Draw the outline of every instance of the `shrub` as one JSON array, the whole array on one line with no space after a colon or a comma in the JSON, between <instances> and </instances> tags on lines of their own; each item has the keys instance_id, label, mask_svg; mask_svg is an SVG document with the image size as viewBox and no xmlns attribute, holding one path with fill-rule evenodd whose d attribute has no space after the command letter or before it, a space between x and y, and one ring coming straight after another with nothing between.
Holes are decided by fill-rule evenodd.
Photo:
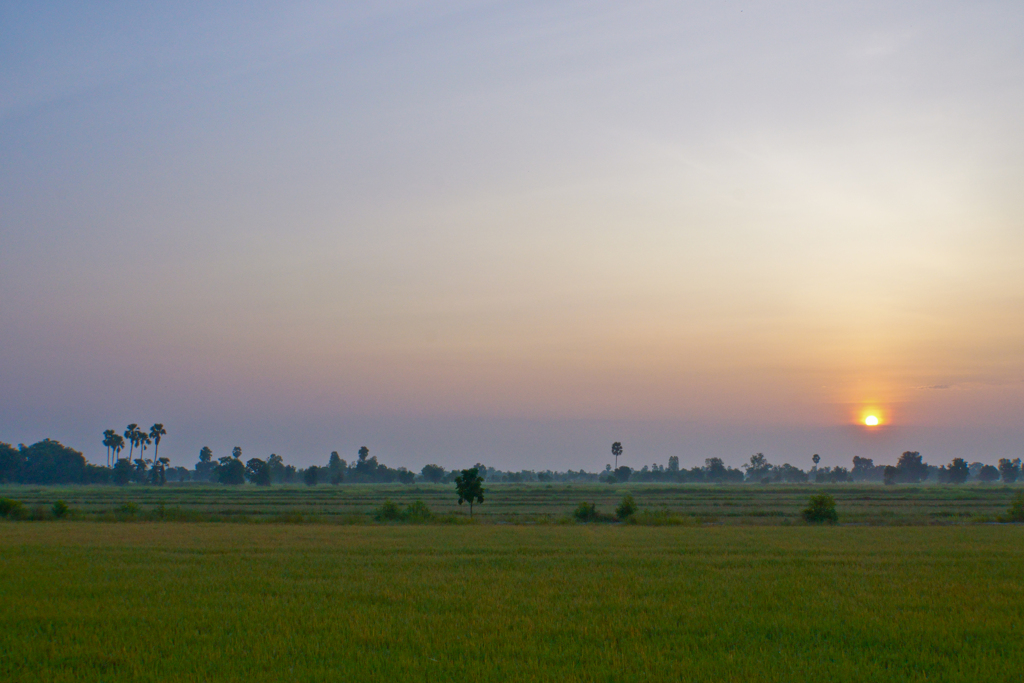
<instances>
[{"instance_id":1,"label":"shrub","mask_svg":"<svg viewBox=\"0 0 1024 683\"><path fill-rule=\"evenodd\" d=\"M128 501L122 504L114 509L115 514L123 516L133 516L137 514L139 509L136 503Z\"/></svg>"},{"instance_id":2,"label":"shrub","mask_svg":"<svg viewBox=\"0 0 1024 683\"><path fill-rule=\"evenodd\" d=\"M69 506L63 500L58 500L53 505L51 509L54 517L59 519L67 516L70 510Z\"/></svg>"},{"instance_id":3,"label":"shrub","mask_svg":"<svg viewBox=\"0 0 1024 683\"><path fill-rule=\"evenodd\" d=\"M598 518L598 513L596 509L596 504L584 502L581 502L573 512L573 518L578 522L584 523L594 521Z\"/></svg>"},{"instance_id":4,"label":"shrub","mask_svg":"<svg viewBox=\"0 0 1024 683\"><path fill-rule=\"evenodd\" d=\"M22 519L25 515L25 509L23 504L19 501L3 498L5 499L0 499L0 516L6 517L12 519Z\"/></svg>"},{"instance_id":5,"label":"shrub","mask_svg":"<svg viewBox=\"0 0 1024 683\"><path fill-rule=\"evenodd\" d=\"M631 494L626 494L617 508L615 512L617 518L621 521L626 521L638 510L634 499Z\"/></svg>"},{"instance_id":6,"label":"shrub","mask_svg":"<svg viewBox=\"0 0 1024 683\"><path fill-rule=\"evenodd\" d=\"M421 500L417 500L404 508L391 501L387 501L375 512L373 516L376 521L389 522L397 522L401 521L413 523L422 523L434 520L434 515L427 505Z\"/></svg>"},{"instance_id":7,"label":"shrub","mask_svg":"<svg viewBox=\"0 0 1024 683\"><path fill-rule=\"evenodd\" d=\"M402 516L401 510L397 504L389 500L388 500L378 509L374 515L374 519L378 521L399 521Z\"/></svg>"},{"instance_id":8,"label":"shrub","mask_svg":"<svg viewBox=\"0 0 1024 683\"><path fill-rule=\"evenodd\" d=\"M427 522L433 519L433 514L426 504L421 500L417 500L412 503L403 511L402 516L404 520L413 523L418 523Z\"/></svg>"},{"instance_id":9,"label":"shrub","mask_svg":"<svg viewBox=\"0 0 1024 683\"><path fill-rule=\"evenodd\" d=\"M1007 516L1007 521L1016 522L1024 522L1024 491L1018 492L1012 500Z\"/></svg>"},{"instance_id":10,"label":"shrub","mask_svg":"<svg viewBox=\"0 0 1024 683\"><path fill-rule=\"evenodd\" d=\"M832 495L828 494L819 494L811 497L807 508L802 511L802 515L805 521L809 523L824 523L835 524L838 520L838 515L835 508L836 503Z\"/></svg>"}]
</instances>

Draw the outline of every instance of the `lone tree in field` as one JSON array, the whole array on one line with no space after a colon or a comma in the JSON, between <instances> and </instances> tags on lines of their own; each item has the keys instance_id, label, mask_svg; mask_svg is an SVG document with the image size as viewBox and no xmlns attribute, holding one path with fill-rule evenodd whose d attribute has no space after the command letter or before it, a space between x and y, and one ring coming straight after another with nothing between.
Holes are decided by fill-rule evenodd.
<instances>
[{"instance_id":1,"label":"lone tree in field","mask_svg":"<svg viewBox=\"0 0 1024 683\"><path fill-rule=\"evenodd\" d=\"M821 459L819 454L815 454L812 456L812 460L814 464L814 465L816 469Z\"/></svg>"},{"instance_id":2,"label":"lone tree in field","mask_svg":"<svg viewBox=\"0 0 1024 683\"><path fill-rule=\"evenodd\" d=\"M615 459L615 470L618 470L617 460L619 456L623 454L623 448L621 442L616 441L612 445L611 452Z\"/></svg>"},{"instance_id":3,"label":"lone tree in field","mask_svg":"<svg viewBox=\"0 0 1024 683\"><path fill-rule=\"evenodd\" d=\"M472 518L474 502L483 504L484 500L483 478L479 474L479 469L475 467L461 471L455 480L455 484L458 497L458 502L461 506L464 502L468 502L470 509L470 515Z\"/></svg>"}]
</instances>

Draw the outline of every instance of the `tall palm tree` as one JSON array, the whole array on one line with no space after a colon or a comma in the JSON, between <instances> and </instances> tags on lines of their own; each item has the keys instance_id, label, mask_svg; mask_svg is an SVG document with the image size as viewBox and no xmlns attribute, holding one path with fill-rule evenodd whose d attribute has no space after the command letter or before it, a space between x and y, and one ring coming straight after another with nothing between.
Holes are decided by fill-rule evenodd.
<instances>
[{"instance_id":1,"label":"tall palm tree","mask_svg":"<svg viewBox=\"0 0 1024 683\"><path fill-rule=\"evenodd\" d=\"M145 449L153 442L145 431L139 430L137 432L137 442L140 449L140 457L144 462L148 462L145 458Z\"/></svg>"},{"instance_id":2,"label":"tall palm tree","mask_svg":"<svg viewBox=\"0 0 1024 683\"><path fill-rule=\"evenodd\" d=\"M131 462L134 447L138 444L138 434L139 432L137 423L132 423L127 426L127 428L124 434L124 438L130 443L130 451L128 459Z\"/></svg>"},{"instance_id":3,"label":"tall palm tree","mask_svg":"<svg viewBox=\"0 0 1024 683\"><path fill-rule=\"evenodd\" d=\"M623 448L621 442L616 441L612 445L611 451L615 459L615 469L618 470L617 464L617 460L619 456L623 454Z\"/></svg>"},{"instance_id":4,"label":"tall palm tree","mask_svg":"<svg viewBox=\"0 0 1024 683\"><path fill-rule=\"evenodd\" d=\"M166 434L166 431L162 423L157 423L151 426L149 434L153 441L155 450L154 453L154 462L159 462L158 450L160 442L162 436Z\"/></svg>"},{"instance_id":5,"label":"tall palm tree","mask_svg":"<svg viewBox=\"0 0 1024 683\"><path fill-rule=\"evenodd\" d=\"M167 433L162 423L156 423L150 428L149 437L153 440L155 451L154 449L152 483L162 486L165 482L164 470L166 466L165 462L166 458L163 459L159 458L158 451L160 441L162 436Z\"/></svg>"},{"instance_id":6,"label":"tall palm tree","mask_svg":"<svg viewBox=\"0 0 1024 683\"><path fill-rule=\"evenodd\" d=\"M111 467L111 450L113 446L113 441L116 434L115 430L111 429L108 429L103 432L103 439L102 444L107 448L107 468Z\"/></svg>"},{"instance_id":7,"label":"tall palm tree","mask_svg":"<svg viewBox=\"0 0 1024 683\"><path fill-rule=\"evenodd\" d=\"M112 438L111 449L112 447L114 455L115 463L119 460L119 454L123 448L125 444L125 438L119 435L114 434Z\"/></svg>"}]
</instances>

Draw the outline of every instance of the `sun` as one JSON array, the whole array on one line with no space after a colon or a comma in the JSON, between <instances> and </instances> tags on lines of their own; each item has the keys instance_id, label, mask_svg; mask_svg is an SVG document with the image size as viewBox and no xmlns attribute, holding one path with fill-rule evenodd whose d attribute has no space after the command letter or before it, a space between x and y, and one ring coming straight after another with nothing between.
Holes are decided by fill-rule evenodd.
<instances>
[{"instance_id":1,"label":"sun","mask_svg":"<svg viewBox=\"0 0 1024 683\"><path fill-rule=\"evenodd\" d=\"M879 423L879 418L874 415L867 415L864 419L864 424L868 426L877 426Z\"/></svg>"}]
</instances>

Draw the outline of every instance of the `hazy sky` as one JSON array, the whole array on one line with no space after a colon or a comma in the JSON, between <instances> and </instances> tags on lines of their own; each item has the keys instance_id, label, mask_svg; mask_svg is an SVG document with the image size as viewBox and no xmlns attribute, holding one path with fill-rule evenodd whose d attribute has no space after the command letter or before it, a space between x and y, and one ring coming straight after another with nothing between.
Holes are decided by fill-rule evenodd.
<instances>
[{"instance_id":1,"label":"hazy sky","mask_svg":"<svg viewBox=\"0 0 1024 683\"><path fill-rule=\"evenodd\" d=\"M625 442L625 464L637 467L678 455L686 466L716 455L737 466L758 450L775 462L845 464L857 453L892 463L901 450L919 450L931 463L1024 455L1024 9L1020 2L545 2L228 3L0 3L0 441L19 443L54 437L103 462L102 429L163 421L169 431L160 452L190 466L204 444L220 455L241 444L247 457L277 453L296 465L323 463L332 449L350 458L361 444L393 466L490 464L505 468L604 468L612 439ZM856 425L867 409L877 410L886 426L872 431Z\"/></svg>"}]
</instances>

